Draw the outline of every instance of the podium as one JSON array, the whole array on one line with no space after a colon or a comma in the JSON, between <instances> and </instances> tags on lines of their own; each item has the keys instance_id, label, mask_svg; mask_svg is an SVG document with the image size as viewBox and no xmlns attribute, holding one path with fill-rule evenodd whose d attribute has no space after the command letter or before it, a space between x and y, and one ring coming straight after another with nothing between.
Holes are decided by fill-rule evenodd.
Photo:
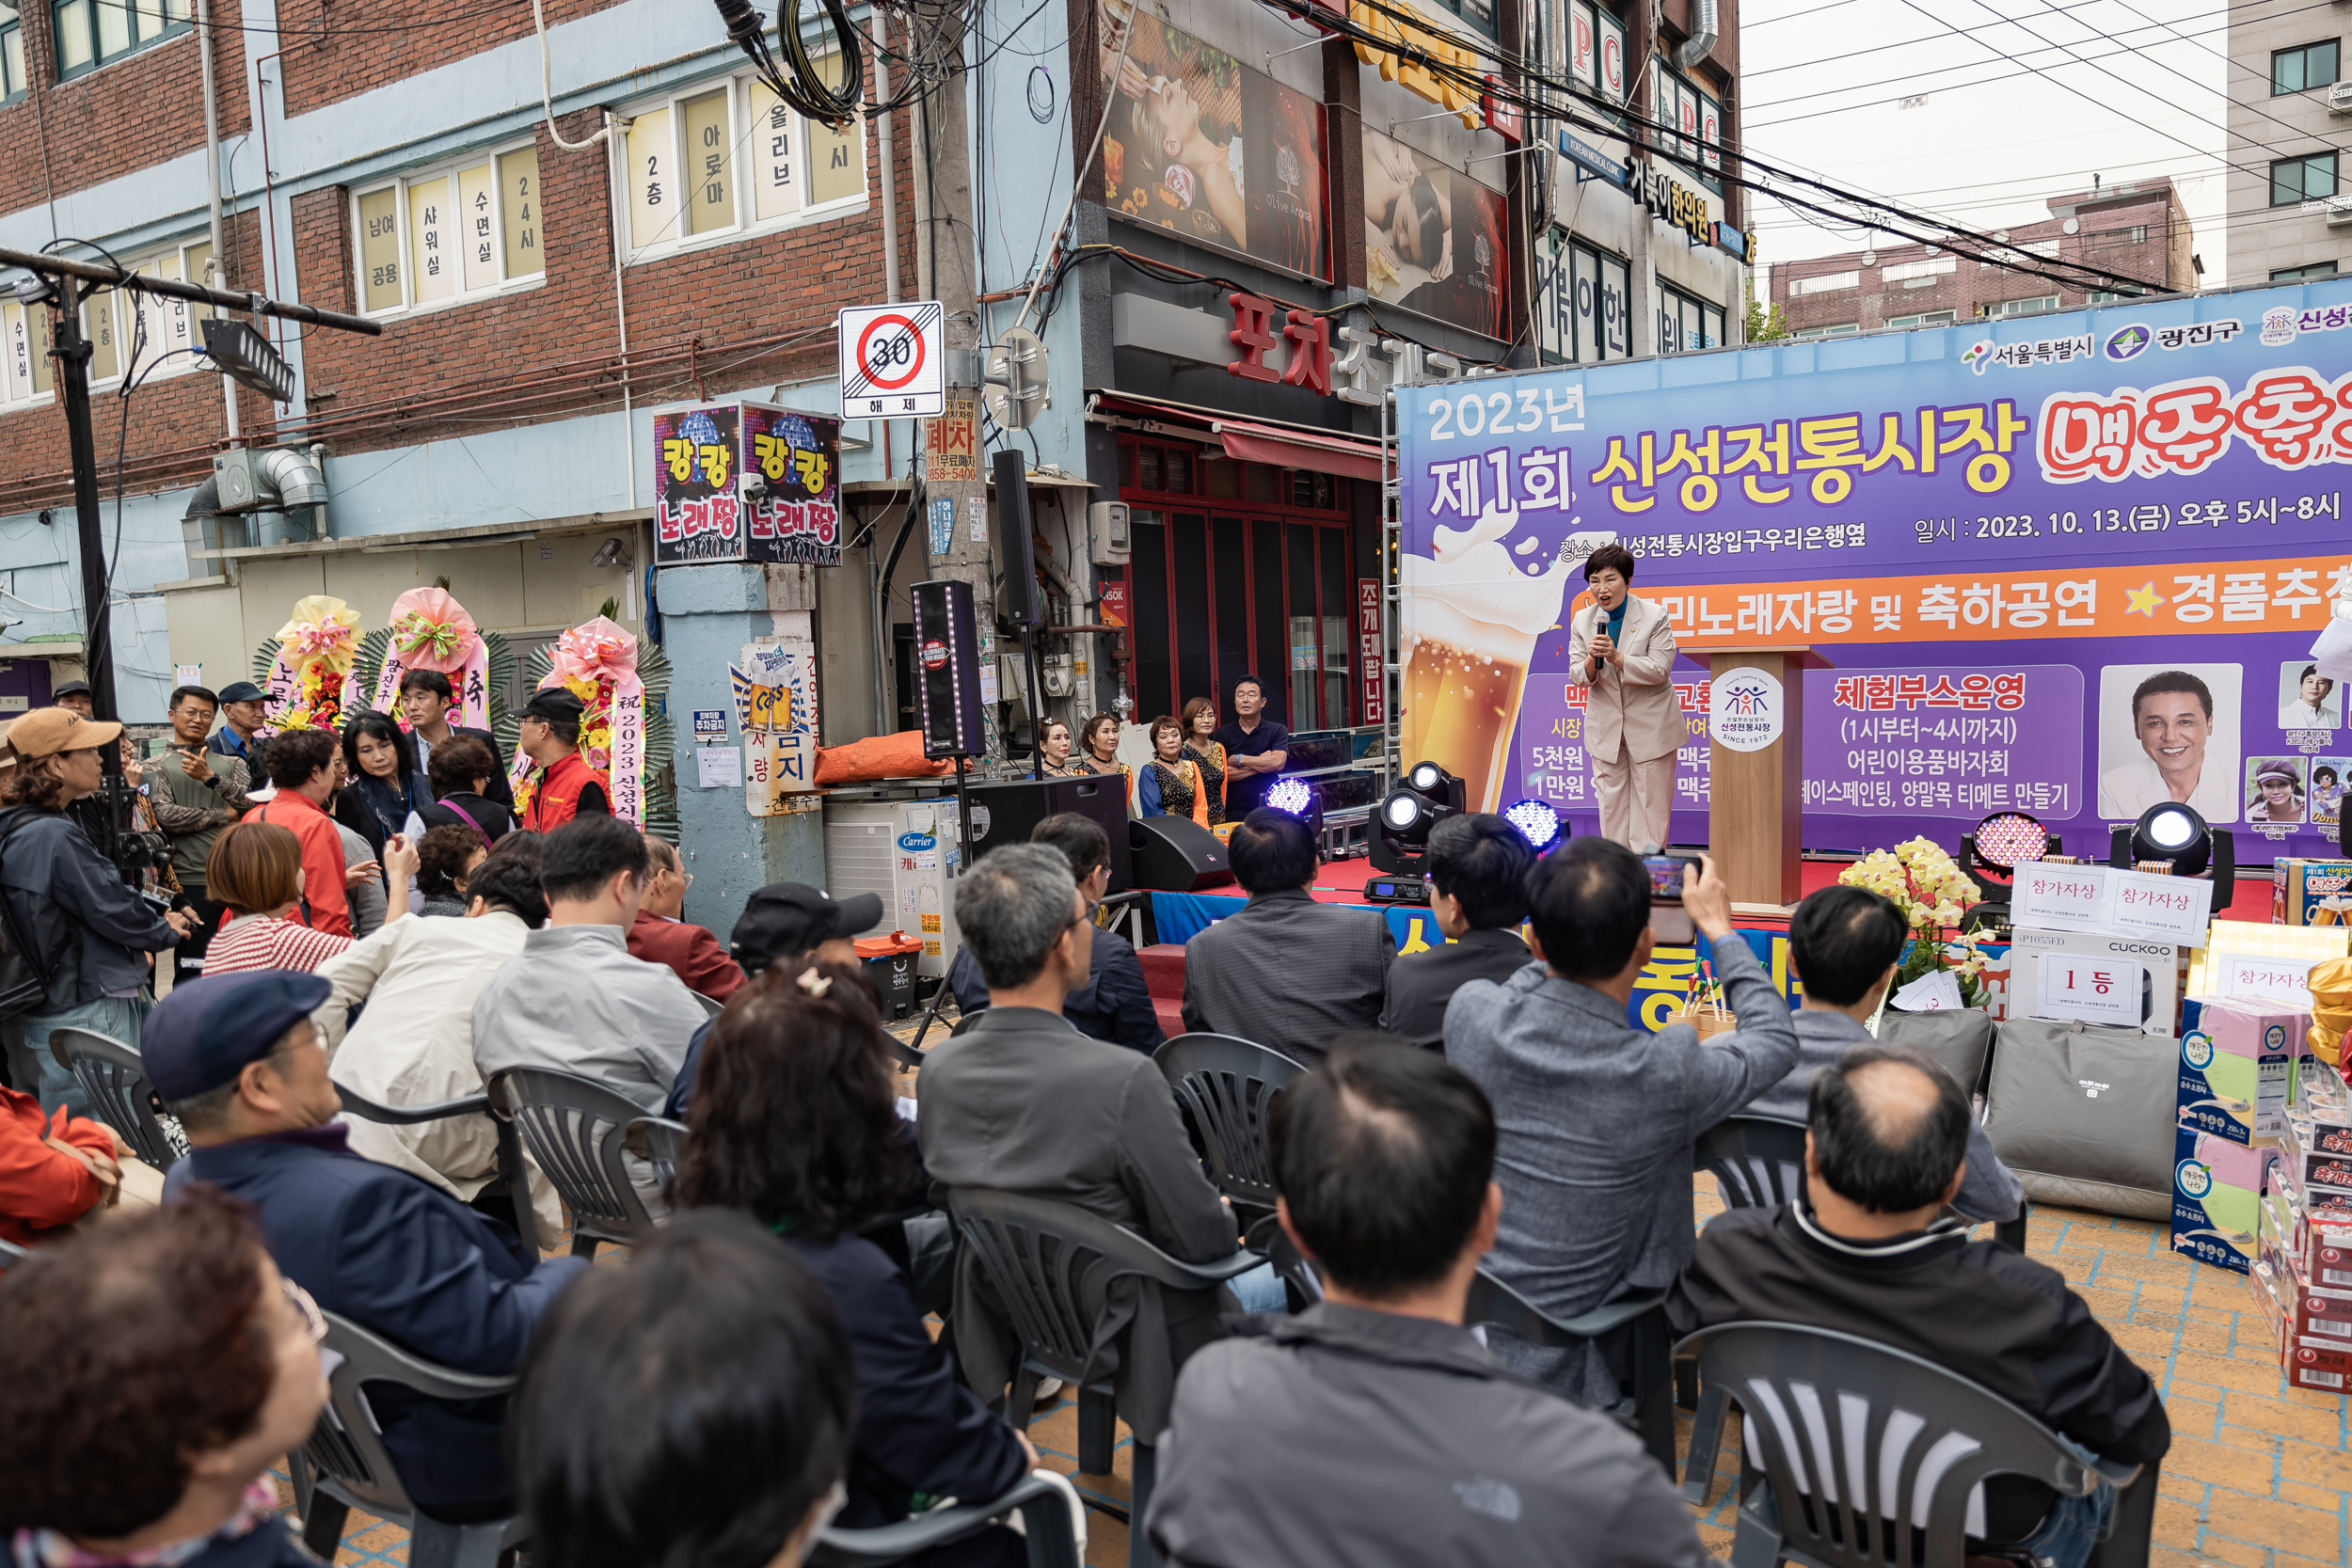
<instances>
[{"instance_id":1,"label":"podium","mask_svg":"<svg viewBox=\"0 0 2352 1568\"><path fill-rule=\"evenodd\" d=\"M1725 721L1726 733L1738 728L1759 739L1770 731L1772 736L1750 749L1714 738L1710 723L1709 851L1734 902L1790 906L1802 896L1801 822L1803 797L1804 671L1832 665L1828 658L1805 644L1763 643L1680 650L1682 657L1710 670L1710 692L1729 697L1736 713ZM1768 678L1739 682L1742 671Z\"/></svg>"}]
</instances>

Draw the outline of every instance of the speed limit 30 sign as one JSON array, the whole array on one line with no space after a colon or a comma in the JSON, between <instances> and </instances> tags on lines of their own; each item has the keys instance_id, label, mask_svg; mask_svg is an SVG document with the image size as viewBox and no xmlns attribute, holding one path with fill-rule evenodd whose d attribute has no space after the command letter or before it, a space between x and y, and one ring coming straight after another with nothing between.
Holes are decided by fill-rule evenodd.
<instances>
[{"instance_id":1,"label":"speed limit 30 sign","mask_svg":"<svg viewBox=\"0 0 2352 1568\"><path fill-rule=\"evenodd\" d=\"M940 416L945 410L945 351L942 306L934 300L844 309L837 315L842 416L848 419Z\"/></svg>"}]
</instances>

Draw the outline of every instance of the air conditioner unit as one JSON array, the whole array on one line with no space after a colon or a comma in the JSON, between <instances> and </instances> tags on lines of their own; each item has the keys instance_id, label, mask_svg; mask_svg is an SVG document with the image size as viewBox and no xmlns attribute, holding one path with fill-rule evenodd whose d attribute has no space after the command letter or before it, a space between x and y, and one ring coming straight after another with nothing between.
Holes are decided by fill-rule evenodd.
<instances>
[{"instance_id":1,"label":"air conditioner unit","mask_svg":"<svg viewBox=\"0 0 2352 1568\"><path fill-rule=\"evenodd\" d=\"M2329 198L2326 203L2326 220L2328 226L2333 227L2352 222L2352 197Z\"/></svg>"},{"instance_id":2,"label":"air conditioner unit","mask_svg":"<svg viewBox=\"0 0 2352 1568\"><path fill-rule=\"evenodd\" d=\"M2331 85L2328 89L2328 102L2329 111L2333 114L2352 113L2352 81L2342 81Z\"/></svg>"}]
</instances>

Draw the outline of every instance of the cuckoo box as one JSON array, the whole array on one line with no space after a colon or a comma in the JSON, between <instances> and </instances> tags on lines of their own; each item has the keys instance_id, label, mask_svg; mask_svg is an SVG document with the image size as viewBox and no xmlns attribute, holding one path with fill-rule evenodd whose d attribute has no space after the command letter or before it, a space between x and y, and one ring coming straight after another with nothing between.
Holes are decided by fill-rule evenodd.
<instances>
[{"instance_id":1,"label":"cuckoo box","mask_svg":"<svg viewBox=\"0 0 2352 1568\"><path fill-rule=\"evenodd\" d=\"M2178 1112L2181 1125L2243 1144L2275 1139L2283 1132L2296 1056L2300 1051L2301 1015L2280 1005L2236 999L2210 1000L2197 1010L2197 1022L2181 1036Z\"/></svg>"},{"instance_id":2,"label":"cuckoo box","mask_svg":"<svg viewBox=\"0 0 2352 1568\"><path fill-rule=\"evenodd\" d=\"M2171 1233L2172 1250L2205 1262L2245 1273L2258 1251L2259 1212L2267 1173L2279 1153L2269 1147L2250 1147L2183 1125L2177 1130Z\"/></svg>"},{"instance_id":3,"label":"cuckoo box","mask_svg":"<svg viewBox=\"0 0 2352 1568\"><path fill-rule=\"evenodd\" d=\"M2297 927L2352 925L2352 860L2283 858L2274 863L2272 924Z\"/></svg>"}]
</instances>

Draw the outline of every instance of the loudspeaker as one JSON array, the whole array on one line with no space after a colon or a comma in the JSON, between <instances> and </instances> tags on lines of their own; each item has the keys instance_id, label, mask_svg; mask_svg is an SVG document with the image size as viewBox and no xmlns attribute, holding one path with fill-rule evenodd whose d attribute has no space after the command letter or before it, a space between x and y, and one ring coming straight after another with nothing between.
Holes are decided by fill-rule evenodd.
<instances>
[{"instance_id":1,"label":"loudspeaker","mask_svg":"<svg viewBox=\"0 0 2352 1568\"><path fill-rule=\"evenodd\" d=\"M969 790L972 822L968 857L973 862L1000 846L1027 841L1036 825L1049 816L1073 812L1088 816L1103 827L1109 844L1111 877L1108 893L1126 892L1134 885L1124 779L1103 776L1021 781L970 785Z\"/></svg>"},{"instance_id":2,"label":"loudspeaker","mask_svg":"<svg viewBox=\"0 0 2352 1568\"><path fill-rule=\"evenodd\" d=\"M916 706L927 759L978 755L985 751L977 632L971 584L958 579L939 579L911 584Z\"/></svg>"},{"instance_id":3,"label":"loudspeaker","mask_svg":"<svg viewBox=\"0 0 2352 1568\"><path fill-rule=\"evenodd\" d=\"M1044 621L1032 552L1033 527L1025 463L1020 451L1007 448L994 453L993 474L1009 620L1022 627L1035 627Z\"/></svg>"},{"instance_id":4,"label":"loudspeaker","mask_svg":"<svg viewBox=\"0 0 2352 1568\"><path fill-rule=\"evenodd\" d=\"M1128 832L1134 853L1135 886L1145 889L1178 892L1195 892L1232 881L1225 845L1188 817L1157 816L1131 821Z\"/></svg>"}]
</instances>

